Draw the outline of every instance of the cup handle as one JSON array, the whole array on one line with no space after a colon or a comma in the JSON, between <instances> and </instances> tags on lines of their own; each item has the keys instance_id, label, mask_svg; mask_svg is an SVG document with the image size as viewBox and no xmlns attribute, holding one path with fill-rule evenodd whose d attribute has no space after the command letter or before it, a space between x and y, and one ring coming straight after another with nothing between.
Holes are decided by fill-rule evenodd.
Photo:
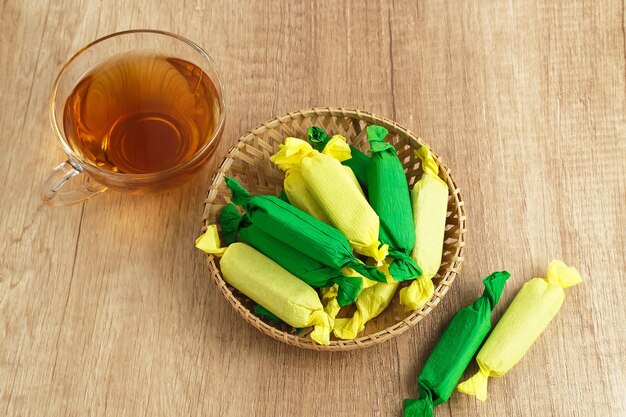
<instances>
[{"instance_id":1,"label":"cup handle","mask_svg":"<svg viewBox=\"0 0 626 417\"><path fill-rule=\"evenodd\" d=\"M72 178L82 173L82 169L78 168L68 160L55 167L48 175L44 184L44 195L43 200L47 205L56 207L72 205L81 202L107 190L107 187L97 182L93 181L88 182L76 190L68 191L61 191L64 185Z\"/></svg>"}]
</instances>

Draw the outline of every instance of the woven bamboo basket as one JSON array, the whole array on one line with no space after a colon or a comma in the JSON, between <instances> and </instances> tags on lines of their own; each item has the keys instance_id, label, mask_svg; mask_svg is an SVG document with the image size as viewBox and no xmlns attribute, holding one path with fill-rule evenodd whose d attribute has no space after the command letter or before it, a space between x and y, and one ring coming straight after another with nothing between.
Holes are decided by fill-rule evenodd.
<instances>
[{"instance_id":1,"label":"woven bamboo basket","mask_svg":"<svg viewBox=\"0 0 626 417\"><path fill-rule=\"evenodd\" d=\"M385 118L363 111L338 108L314 108L287 114L263 124L242 137L226 156L213 176L204 207L202 226L202 233L209 224L216 224L220 209L230 202L230 190L225 186L224 176L234 177L253 194L279 194L283 187L284 174L268 160L276 151L285 138L290 136L305 139L309 126L320 126L330 134L341 134L355 147L365 152L369 149L365 127L374 124L388 128L389 136L385 139L394 145L404 166L408 183L410 187L423 176L419 159L414 156L414 150L422 146L423 142L403 127ZM274 326L252 313L256 304L224 281L219 268L219 258L206 254L205 259L211 276L220 291L237 313L253 326L272 338L299 348L321 351L341 351L363 348L381 343L403 333L430 314L448 292L462 265L465 240L465 215L460 191L449 170L437 155L433 152L440 169L439 175L449 186L449 198L442 264L437 275L433 280L435 287L434 295L421 309L409 314L405 313L399 303L398 291L388 308L379 316L367 323L365 330L354 340L332 340L329 346L318 345L304 334L296 334L295 330L285 325Z\"/></svg>"}]
</instances>

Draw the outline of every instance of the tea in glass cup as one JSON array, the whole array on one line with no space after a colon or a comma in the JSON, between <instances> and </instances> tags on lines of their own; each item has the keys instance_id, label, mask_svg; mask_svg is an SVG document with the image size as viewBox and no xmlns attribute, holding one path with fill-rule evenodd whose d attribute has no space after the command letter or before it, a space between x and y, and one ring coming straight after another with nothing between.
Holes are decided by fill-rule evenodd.
<instances>
[{"instance_id":1,"label":"tea in glass cup","mask_svg":"<svg viewBox=\"0 0 626 417\"><path fill-rule=\"evenodd\" d=\"M56 80L51 99L51 122L68 156L68 161L58 166L49 177L44 199L51 205L65 205L79 202L109 188L142 193L176 186L202 165L214 151L223 129L225 113L222 84L212 61L202 49L190 41L173 34L157 31L128 31L111 35L96 41L79 51L64 67ZM80 190L60 191L66 181L84 171L93 181L86 183Z\"/></svg>"}]
</instances>

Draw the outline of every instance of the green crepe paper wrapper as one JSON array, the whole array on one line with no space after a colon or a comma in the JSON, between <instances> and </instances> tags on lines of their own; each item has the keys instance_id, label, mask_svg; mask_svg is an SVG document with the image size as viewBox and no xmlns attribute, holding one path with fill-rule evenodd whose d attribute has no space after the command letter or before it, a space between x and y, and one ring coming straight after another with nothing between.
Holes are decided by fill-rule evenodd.
<instances>
[{"instance_id":1,"label":"green crepe paper wrapper","mask_svg":"<svg viewBox=\"0 0 626 417\"><path fill-rule=\"evenodd\" d=\"M221 211L218 220L225 243L229 245L235 241L238 236L241 241L250 245L308 284L315 288L329 287L334 284L338 285L337 301L341 307L355 302L362 290L363 280L359 277L346 277L340 269L325 265L313 258L299 251L266 233L250 221L246 215L241 215L233 204L228 204Z\"/></svg>"},{"instance_id":2,"label":"green crepe paper wrapper","mask_svg":"<svg viewBox=\"0 0 626 417\"><path fill-rule=\"evenodd\" d=\"M290 202L284 190L282 190L278 197L279 198L287 203L291 203Z\"/></svg>"},{"instance_id":3,"label":"green crepe paper wrapper","mask_svg":"<svg viewBox=\"0 0 626 417\"><path fill-rule=\"evenodd\" d=\"M433 417L433 407L447 401L457 384L472 358L478 350L491 328L491 314L500 297L506 282L510 275L507 271L499 271L491 274L483 280L485 287L483 294L471 305L460 310L455 314L432 352L418 377L420 399L407 399L404 403L404 417Z\"/></svg>"},{"instance_id":4,"label":"green crepe paper wrapper","mask_svg":"<svg viewBox=\"0 0 626 417\"><path fill-rule=\"evenodd\" d=\"M389 132L383 127L373 125L367 127L367 135L371 148L369 152L371 156L367 163L368 186L369 203L378 215L380 220L379 238L381 243L389 245L389 256L395 259L389 266L389 274L397 281L401 281L414 279L422 275L421 269L409 255L415 244L415 231L409 190L402 164L398 158L395 148L383 140Z\"/></svg>"},{"instance_id":5,"label":"green crepe paper wrapper","mask_svg":"<svg viewBox=\"0 0 626 417\"><path fill-rule=\"evenodd\" d=\"M349 167L355 175L363 191L367 193L368 182L367 165L369 158L367 155L356 148L350 145L350 148L352 157L342 162L342 164ZM317 151L322 152L328 142L332 138L327 135L324 129L316 126L308 128L308 140Z\"/></svg>"},{"instance_id":6,"label":"green crepe paper wrapper","mask_svg":"<svg viewBox=\"0 0 626 417\"><path fill-rule=\"evenodd\" d=\"M363 265L354 255L349 243L343 234L339 231L274 196L259 195L254 197L234 179L226 177L226 184L231 189L232 195L231 201L235 204L243 207L247 212L247 217L251 223L267 234L300 252L305 253L325 265L339 269L344 268L351 268L367 278L381 282L387 282L384 274L372 266Z\"/></svg>"}]
</instances>

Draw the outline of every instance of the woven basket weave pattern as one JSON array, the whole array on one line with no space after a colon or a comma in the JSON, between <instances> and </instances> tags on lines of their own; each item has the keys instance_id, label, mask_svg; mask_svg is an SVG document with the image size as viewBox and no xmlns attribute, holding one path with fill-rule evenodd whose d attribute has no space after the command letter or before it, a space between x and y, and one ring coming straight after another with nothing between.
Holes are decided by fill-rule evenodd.
<instances>
[{"instance_id":1,"label":"woven basket weave pattern","mask_svg":"<svg viewBox=\"0 0 626 417\"><path fill-rule=\"evenodd\" d=\"M224 181L224 176L234 177L254 194L267 194L278 195L283 188L284 174L269 160L287 136L305 139L309 126L320 126L330 134L342 134L351 145L365 152L369 149L365 127L372 124L383 126L390 131L386 140L393 144L405 169L407 180L410 187L421 178L422 172L419 160L412 151L422 146L421 140L402 127L387 119L366 112L336 108L315 108L287 114L266 123L242 137L229 152L214 175L205 202L202 233L208 225L217 223L217 217L222 207L229 203L231 194ZM275 327L263 321L251 312L255 304L224 281L220 273L218 260L212 254L205 257L212 279L233 308L248 322L267 335L280 341L300 348L333 351L358 349L380 343L404 332L428 315L442 300L459 272L463 259L465 239L465 217L461 194L449 170L433 152L440 169L440 177L447 183L449 190L449 200L442 262L438 275L434 278L435 292L430 301L419 310L407 315L400 309L397 293L387 311L367 324L364 333L355 340L332 340L330 345L322 346L284 326Z\"/></svg>"}]
</instances>

